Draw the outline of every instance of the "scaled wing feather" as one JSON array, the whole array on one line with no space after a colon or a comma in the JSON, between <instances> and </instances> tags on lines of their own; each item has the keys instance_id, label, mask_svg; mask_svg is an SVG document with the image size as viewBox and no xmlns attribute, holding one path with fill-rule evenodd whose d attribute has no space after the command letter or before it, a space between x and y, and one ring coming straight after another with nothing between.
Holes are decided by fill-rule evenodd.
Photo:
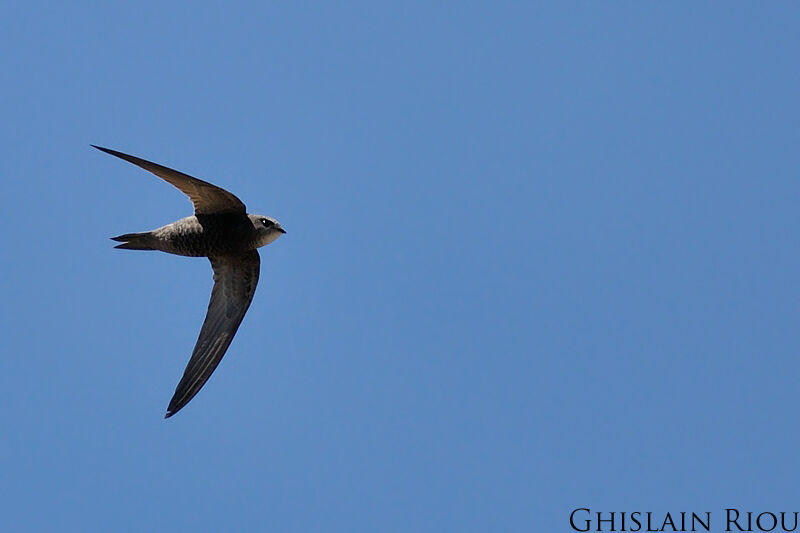
<instances>
[{"instance_id":1,"label":"scaled wing feather","mask_svg":"<svg viewBox=\"0 0 800 533\"><path fill-rule=\"evenodd\" d=\"M206 317L189 363L169 405L166 417L172 416L189 402L198 392L209 378L220 362L232 340L252 300L259 277L260 265L260 257L255 249L242 254L216 257L209 257L214 271L214 284Z\"/></svg>"}]
</instances>

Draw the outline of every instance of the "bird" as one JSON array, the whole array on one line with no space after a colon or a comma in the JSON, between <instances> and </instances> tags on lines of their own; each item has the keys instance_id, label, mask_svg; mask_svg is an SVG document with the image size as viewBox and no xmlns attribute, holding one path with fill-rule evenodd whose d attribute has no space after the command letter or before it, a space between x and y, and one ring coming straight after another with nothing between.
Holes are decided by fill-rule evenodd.
<instances>
[{"instance_id":1,"label":"bird","mask_svg":"<svg viewBox=\"0 0 800 533\"><path fill-rule=\"evenodd\" d=\"M260 272L260 257L257 249L271 243L286 232L277 220L269 216L247 213L245 204L233 194L213 184L147 160L107 148L91 145L92 147L136 165L169 183L188 196L194 207L194 214L150 231L125 234L110 238L119 243L115 248L127 250L156 250L176 255L209 258L212 267L214 283L206 315L190 359L171 399L164 418L170 418L188 404L208 380L223 358L253 299Z\"/></svg>"}]
</instances>

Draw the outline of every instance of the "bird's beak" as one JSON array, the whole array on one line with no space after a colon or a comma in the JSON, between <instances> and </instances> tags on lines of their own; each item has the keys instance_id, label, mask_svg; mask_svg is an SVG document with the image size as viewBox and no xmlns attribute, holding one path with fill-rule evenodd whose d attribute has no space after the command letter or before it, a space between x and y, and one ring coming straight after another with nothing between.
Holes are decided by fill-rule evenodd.
<instances>
[{"instance_id":1,"label":"bird's beak","mask_svg":"<svg viewBox=\"0 0 800 533\"><path fill-rule=\"evenodd\" d=\"M283 234L287 233L286 232L282 227L277 227L279 228L275 228Z\"/></svg>"}]
</instances>

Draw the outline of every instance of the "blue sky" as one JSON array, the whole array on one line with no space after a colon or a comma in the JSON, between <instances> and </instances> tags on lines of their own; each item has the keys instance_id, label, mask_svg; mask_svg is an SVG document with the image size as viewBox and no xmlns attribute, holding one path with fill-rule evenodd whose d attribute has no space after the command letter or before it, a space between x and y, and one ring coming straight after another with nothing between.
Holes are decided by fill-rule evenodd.
<instances>
[{"instance_id":1,"label":"blue sky","mask_svg":"<svg viewBox=\"0 0 800 533\"><path fill-rule=\"evenodd\" d=\"M647 511L797 510L800 241L798 7L790 3L344 3L15 3L1 8L0 193L5 200L2 239L0 401L0 529L7 531L157 531L412 532L567 531L571 509ZM162 418L202 323L212 282L207 260L112 249L111 236L156 227L192 213L182 194L138 168L89 148L90 142L139 155L219 184L241 197L252 211L277 217L289 233L262 251L262 272L256 298L224 360L202 392L174 418Z\"/></svg>"}]
</instances>

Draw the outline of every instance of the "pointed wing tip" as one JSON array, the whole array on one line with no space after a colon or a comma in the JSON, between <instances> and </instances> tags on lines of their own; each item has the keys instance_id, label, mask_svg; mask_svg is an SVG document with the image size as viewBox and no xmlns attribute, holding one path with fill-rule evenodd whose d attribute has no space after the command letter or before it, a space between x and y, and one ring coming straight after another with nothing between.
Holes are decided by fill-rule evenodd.
<instances>
[{"instance_id":1,"label":"pointed wing tip","mask_svg":"<svg viewBox=\"0 0 800 533\"><path fill-rule=\"evenodd\" d=\"M171 401L164 416L165 420L171 417L181 410L183 406L178 406L173 404Z\"/></svg>"},{"instance_id":2,"label":"pointed wing tip","mask_svg":"<svg viewBox=\"0 0 800 533\"><path fill-rule=\"evenodd\" d=\"M171 417L181 410L189 402L177 402L174 397L173 397L168 406L165 414L163 418L167 419Z\"/></svg>"},{"instance_id":3,"label":"pointed wing tip","mask_svg":"<svg viewBox=\"0 0 800 533\"><path fill-rule=\"evenodd\" d=\"M90 146L99 150L107 154L127 160L126 155L121 152L108 148L92 144Z\"/></svg>"},{"instance_id":4,"label":"pointed wing tip","mask_svg":"<svg viewBox=\"0 0 800 533\"><path fill-rule=\"evenodd\" d=\"M90 144L90 146L110 155L113 155L120 158L125 159L122 155L126 155L115 150L92 144Z\"/></svg>"}]
</instances>

